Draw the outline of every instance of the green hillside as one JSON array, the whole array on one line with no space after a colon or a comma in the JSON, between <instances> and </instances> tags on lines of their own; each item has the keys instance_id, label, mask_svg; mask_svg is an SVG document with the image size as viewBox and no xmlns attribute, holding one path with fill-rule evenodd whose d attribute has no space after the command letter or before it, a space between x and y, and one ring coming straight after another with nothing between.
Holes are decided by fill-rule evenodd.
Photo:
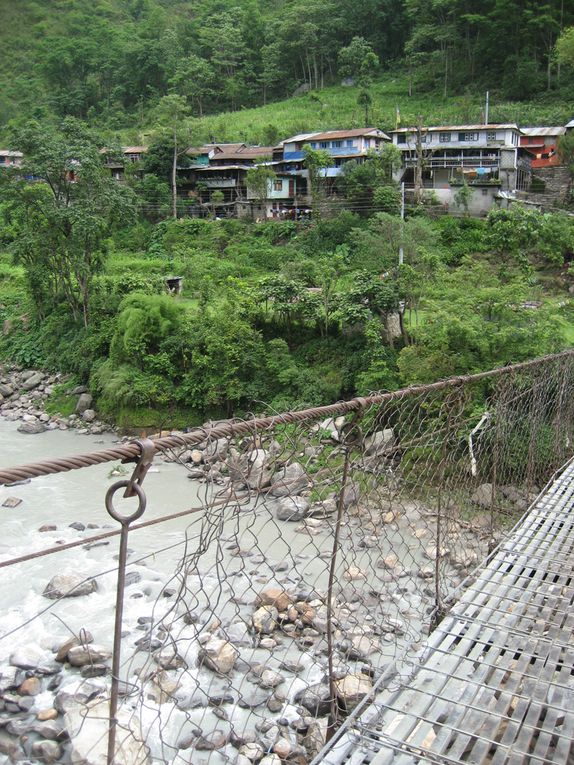
<instances>
[{"instance_id":1,"label":"green hillside","mask_svg":"<svg viewBox=\"0 0 574 765\"><path fill-rule=\"evenodd\" d=\"M554 49L562 31L574 23L574 7L552 0L541 6L536 0L453 0L449 4L419 0L276 0L193 0L0 0L0 140L7 140L9 122L23 123L32 118L55 122L68 115L83 119L105 136L140 141L159 124L156 108L166 94L178 95L185 105L198 138L237 139L267 143L299 130L364 124L366 120L386 128L394 127L397 105L404 125L420 115L429 122L480 121L485 90L491 91L491 120L517 120L523 123L562 123L573 116L574 72L568 45L560 67ZM357 84L346 88L339 85L345 77ZM368 102L368 115L356 101ZM310 90L301 97L293 97L301 88Z\"/></svg>"},{"instance_id":2,"label":"green hillside","mask_svg":"<svg viewBox=\"0 0 574 765\"><path fill-rule=\"evenodd\" d=\"M357 104L357 88L339 85L308 93L263 106L206 116L191 121L192 131L199 141L213 138L219 141L240 140L264 145L273 144L279 139L301 132L334 128L362 127L365 123L364 112ZM426 124L476 123L484 120L484 93L443 98L433 94L415 93L409 97L407 77L389 73L372 84L373 106L370 112L370 123L388 130L396 127L396 110L399 109L401 126L414 125L420 115ZM548 96L527 102L496 100L491 98L489 119L494 122L516 122L523 125L546 124L562 125L572 118L574 105L554 96ZM128 132L127 137L134 141L145 140L148 135L148 129Z\"/></svg>"}]
</instances>

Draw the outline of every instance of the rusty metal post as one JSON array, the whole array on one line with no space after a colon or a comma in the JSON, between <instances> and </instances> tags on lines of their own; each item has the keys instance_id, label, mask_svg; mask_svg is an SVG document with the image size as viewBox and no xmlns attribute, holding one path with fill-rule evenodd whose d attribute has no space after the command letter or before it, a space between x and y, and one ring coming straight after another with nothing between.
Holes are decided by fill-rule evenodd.
<instances>
[{"instance_id":1,"label":"rusty metal post","mask_svg":"<svg viewBox=\"0 0 574 765\"><path fill-rule=\"evenodd\" d=\"M110 695L107 765L113 765L116 745L117 714L119 694L119 677L121 653L122 626L129 529L130 524L142 516L146 507L146 497L141 485L152 462L156 448L153 442L148 439L136 442L140 449L140 457L130 479L114 483L108 490L105 497L106 510L110 516L121 524L116 600L111 686ZM138 507L131 514L121 515L113 506L113 496L124 487L124 498L136 496L138 500Z\"/></svg>"}]
</instances>

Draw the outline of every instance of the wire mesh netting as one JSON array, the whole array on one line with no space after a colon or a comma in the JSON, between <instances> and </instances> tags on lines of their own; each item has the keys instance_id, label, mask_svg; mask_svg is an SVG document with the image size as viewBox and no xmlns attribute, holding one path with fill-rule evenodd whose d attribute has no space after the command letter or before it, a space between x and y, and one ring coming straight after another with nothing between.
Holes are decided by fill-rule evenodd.
<instances>
[{"instance_id":1,"label":"wire mesh netting","mask_svg":"<svg viewBox=\"0 0 574 765\"><path fill-rule=\"evenodd\" d=\"M331 735L391 668L406 665L429 631L439 624L462 585L471 580L474 569L510 531L554 471L572 454L574 359L566 353L526 369L509 367L496 374L396 392L387 396L342 403L334 416L277 417L271 426L261 427L257 419L231 423L231 436L212 438L209 427L198 433L193 446L164 450L155 460L182 463L194 487L194 498L185 527L174 541L172 573L147 590L141 584L141 559L128 558L124 596L142 602L143 615L123 623L119 695L113 752L107 755L110 686L109 645L95 645L88 634L76 634L38 671L39 666L2 671L4 696L7 725L1 751L43 763L53 756L88 763L197 765L311 763ZM37 707L21 708L19 687L34 676L53 716L31 728L27 720ZM18 641L17 625L0 639ZM56 610L67 598L57 596L46 608ZM102 576L113 576L113 565Z\"/></svg>"}]
</instances>

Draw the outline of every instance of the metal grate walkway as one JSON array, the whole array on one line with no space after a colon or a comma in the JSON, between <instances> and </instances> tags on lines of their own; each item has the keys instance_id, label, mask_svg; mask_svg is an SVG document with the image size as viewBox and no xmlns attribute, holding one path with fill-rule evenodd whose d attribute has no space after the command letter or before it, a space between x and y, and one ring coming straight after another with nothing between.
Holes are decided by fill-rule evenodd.
<instances>
[{"instance_id":1,"label":"metal grate walkway","mask_svg":"<svg viewBox=\"0 0 574 765\"><path fill-rule=\"evenodd\" d=\"M504 545L489 560L442 623L431 634L413 672L393 691L382 691L359 720L348 720L344 733L321 758L320 762L344 765L412 765L416 763L512 765L574 765L574 463L569 465L537 502Z\"/></svg>"}]
</instances>

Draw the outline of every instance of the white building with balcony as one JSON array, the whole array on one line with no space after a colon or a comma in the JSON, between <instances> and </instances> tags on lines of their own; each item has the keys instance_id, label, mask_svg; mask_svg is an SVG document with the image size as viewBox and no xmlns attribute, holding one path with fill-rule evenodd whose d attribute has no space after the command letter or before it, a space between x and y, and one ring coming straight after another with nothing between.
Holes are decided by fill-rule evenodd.
<instances>
[{"instance_id":1,"label":"white building with balcony","mask_svg":"<svg viewBox=\"0 0 574 765\"><path fill-rule=\"evenodd\" d=\"M504 124L435 126L418 128L403 128L391 131L393 143L401 150L403 160L401 169L396 173L396 180L405 182L407 188L414 188L416 165L421 162L424 188L432 192L444 206L450 209L457 209L456 193L466 181L472 192L468 207L473 214L486 214L496 201L503 203L517 191L527 187L529 175L528 162L519 158L519 150L521 131L515 123Z\"/></svg>"}]
</instances>

